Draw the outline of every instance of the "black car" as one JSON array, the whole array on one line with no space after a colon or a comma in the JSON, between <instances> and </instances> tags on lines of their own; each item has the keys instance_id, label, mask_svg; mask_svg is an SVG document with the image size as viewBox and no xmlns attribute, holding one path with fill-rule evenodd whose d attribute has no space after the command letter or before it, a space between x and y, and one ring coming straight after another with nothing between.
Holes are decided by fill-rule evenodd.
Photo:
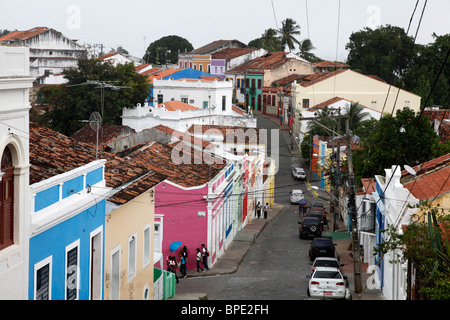
<instances>
[{"instance_id":1,"label":"black car","mask_svg":"<svg viewBox=\"0 0 450 320\"><path fill-rule=\"evenodd\" d=\"M331 237L320 237L318 238L314 238L311 244L309 252L310 261L315 261L313 260L317 257L335 257L335 245L333 242Z\"/></svg>"},{"instance_id":2,"label":"black car","mask_svg":"<svg viewBox=\"0 0 450 320\"><path fill-rule=\"evenodd\" d=\"M306 217L314 217L319 219L321 223L323 229L325 222L325 221L323 216L321 212L313 211L312 211L308 209L307 214L306 212Z\"/></svg>"},{"instance_id":3,"label":"black car","mask_svg":"<svg viewBox=\"0 0 450 320\"><path fill-rule=\"evenodd\" d=\"M302 239L306 236L315 237L321 237L323 228L320 219L316 217L305 217L302 222L298 222L300 226L299 229L299 238Z\"/></svg>"}]
</instances>

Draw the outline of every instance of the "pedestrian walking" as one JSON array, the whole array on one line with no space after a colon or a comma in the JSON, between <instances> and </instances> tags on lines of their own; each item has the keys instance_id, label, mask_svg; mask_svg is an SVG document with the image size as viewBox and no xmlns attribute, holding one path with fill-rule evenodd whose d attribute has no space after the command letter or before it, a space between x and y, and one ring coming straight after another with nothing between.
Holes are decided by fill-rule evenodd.
<instances>
[{"instance_id":1,"label":"pedestrian walking","mask_svg":"<svg viewBox=\"0 0 450 320\"><path fill-rule=\"evenodd\" d=\"M257 218L260 218L261 214L261 211L262 207L260 203L259 201L256 207L256 210Z\"/></svg>"},{"instance_id":2,"label":"pedestrian walking","mask_svg":"<svg viewBox=\"0 0 450 320\"><path fill-rule=\"evenodd\" d=\"M184 280L187 276L187 274L186 259L182 254L180 257L181 264L180 265L180 271L183 275L184 276L183 278Z\"/></svg>"},{"instance_id":3,"label":"pedestrian walking","mask_svg":"<svg viewBox=\"0 0 450 320\"><path fill-rule=\"evenodd\" d=\"M269 208L269 203L268 205L267 201L264 207L264 219L267 219L267 216Z\"/></svg>"},{"instance_id":4,"label":"pedestrian walking","mask_svg":"<svg viewBox=\"0 0 450 320\"><path fill-rule=\"evenodd\" d=\"M202 252L203 264L206 270L209 270L208 263L209 252L205 245L206 244L202 244Z\"/></svg>"},{"instance_id":5,"label":"pedestrian walking","mask_svg":"<svg viewBox=\"0 0 450 320\"><path fill-rule=\"evenodd\" d=\"M199 248L196 249L197 253L196 257L197 267L197 271L198 273L200 268L203 272L204 270L200 265L201 259L202 261L202 256L201 252Z\"/></svg>"},{"instance_id":6,"label":"pedestrian walking","mask_svg":"<svg viewBox=\"0 0 450 320\"><path fill-rule=\"evenodd\" d=\"M179 280L176 272L177 268L177 264L175 256L169 256L168 265L168 271L173 272L175 274L176 282L179 283Z\"/></svg>"}]
</instances>

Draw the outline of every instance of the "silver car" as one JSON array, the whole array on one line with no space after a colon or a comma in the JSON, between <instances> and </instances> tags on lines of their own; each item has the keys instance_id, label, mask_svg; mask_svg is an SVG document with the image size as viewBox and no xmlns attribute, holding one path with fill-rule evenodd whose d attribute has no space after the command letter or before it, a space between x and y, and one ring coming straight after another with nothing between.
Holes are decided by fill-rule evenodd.
<instances>
[{"instance_id":1,"label":"silver car","mask_svg":"<svg viewBox=\"0 0 450 320\"><path fill-rule=\"evenodd\" d=\"M292 166L291 171L293 177L298 180L306 180L306 174L303 168L298 167L296 166Z\"/></svg>"}]
</instances>

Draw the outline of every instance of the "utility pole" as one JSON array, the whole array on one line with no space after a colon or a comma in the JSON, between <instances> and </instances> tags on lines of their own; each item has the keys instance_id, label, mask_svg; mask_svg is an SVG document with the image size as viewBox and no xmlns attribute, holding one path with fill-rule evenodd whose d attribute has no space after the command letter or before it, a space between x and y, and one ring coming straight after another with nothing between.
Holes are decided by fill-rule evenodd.
<instances>
[{"instance_id":1,"label":"utility pole","mask_svg":"<svg viewBox=\"0 0 450 320\"><path fill-rule=\"evenodd\" d=\"M337 142L336 159L335 178L336 176L335 185L335 198L334 200L335 202L333 214L333 233L334 231L335 233L338 228L339 214L340 207L339 200L340 196L339 198L340 174L340 137L339 139L340 133L340 107L338 110L337 129L337 133L338 137ZM346 118L346 121L348 121L348 118Z\"/></svg>"},{"instance_id":2,"label":"utility pole","mask_svg":"<svg viewBox=\"0 0 450 320\"><path fill-rule=\"evenodd\" d=\"M351 143L351 138L349 126L349 121L346 117L346 127L347 149L347 155L349 175L349 211L351 222L352 247L354 271L354 289L355 293L362 293L361 274L361 265L359 247L359 234L358 229L356 208L355 197L355 181L354 177L352 160Z\"/></svg>"}]
</instances>

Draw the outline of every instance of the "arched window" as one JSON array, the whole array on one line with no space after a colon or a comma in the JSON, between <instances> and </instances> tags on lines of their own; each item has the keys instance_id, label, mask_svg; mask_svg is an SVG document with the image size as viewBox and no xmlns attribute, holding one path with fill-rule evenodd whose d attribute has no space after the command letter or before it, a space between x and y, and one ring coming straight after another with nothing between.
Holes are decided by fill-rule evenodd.
<instances>
[{"instance_id":1,"label":"arched window","mask_svg":"<svg viewBox=\"0 0 450 320\"><path fill-rule=\"evenodd\" d=\"M0 184L0 250L6 248L14 243L14 169L12 161L12 156L9 147L6 147L1 158L1 170L3 174Z\"/></svg>"}]
</instances>

